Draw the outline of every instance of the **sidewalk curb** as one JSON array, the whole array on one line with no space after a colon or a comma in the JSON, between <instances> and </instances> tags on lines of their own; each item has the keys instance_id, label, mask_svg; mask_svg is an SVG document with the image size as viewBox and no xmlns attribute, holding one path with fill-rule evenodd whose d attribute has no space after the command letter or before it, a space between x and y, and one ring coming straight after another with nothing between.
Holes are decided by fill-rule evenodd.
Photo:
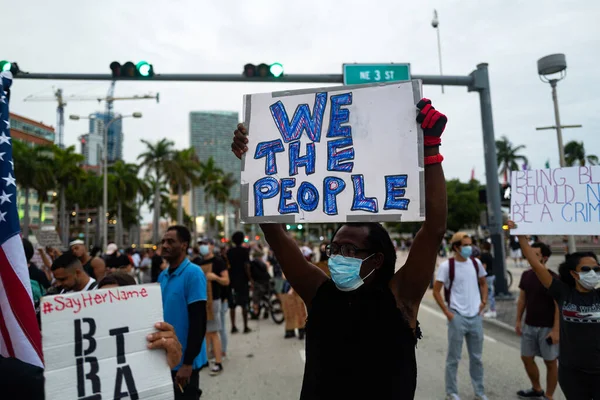
<instances>
[{"instance_id":1,"label":"sidewalk curb","mask_svg":"<svg viewBox=\"0 0 600 400\"><path fill-rule=\"evenodd\" d=\"M506 323L499 321L495 319L486 318L484 317L483 321L485 326L486 325L492 325L496 327L501 328L510 332L516 335L516 333L514 327Z\"/></svg>"}]
</instances>

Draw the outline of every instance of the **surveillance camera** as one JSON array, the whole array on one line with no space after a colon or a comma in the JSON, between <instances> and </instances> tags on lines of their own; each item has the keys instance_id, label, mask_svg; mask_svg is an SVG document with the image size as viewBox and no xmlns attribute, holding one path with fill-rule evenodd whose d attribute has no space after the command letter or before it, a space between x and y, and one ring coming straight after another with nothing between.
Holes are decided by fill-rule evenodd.
<instances>
[{"instance_id":1,"label":"surveillance camera","mask_svg":"<svg viewBox=\"0 0 600 400\"><path fill-rule=\"evenodd\" d=\"M433 19L435 20L432 20L431 24L433 28L437 28L439 24L439 21L437 19Z\"/></svg>"}]
</instances>

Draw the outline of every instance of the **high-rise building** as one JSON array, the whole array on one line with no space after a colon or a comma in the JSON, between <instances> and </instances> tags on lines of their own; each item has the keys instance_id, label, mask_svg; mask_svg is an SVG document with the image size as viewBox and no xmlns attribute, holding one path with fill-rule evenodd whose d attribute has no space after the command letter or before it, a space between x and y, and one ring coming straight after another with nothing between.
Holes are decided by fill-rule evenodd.
<instances>
[{"instance_id":1,"label":"high-rise building","mask_svg":"<svg viewBox=\"0 0 600 400\"><path fill-rule=\"evenodd\" d=\"M123 158L122 153L123 138L122 127L122 120L120 119L110 125L107 136L108 158L109 163L124 159ZM90 120L89 133L92 134L96 134L103 137L103 134L105 123L109 123L112 119L119 116L119 114L109 114L102 112L96 112Z\"/></svg>"},{"instance_id":2,"label":"high-rise building","mask_svg":"<svg viewBox=\"0 0 600 400\"><path fill-rule=\"evenodd\" d=\"M24 142L31 146L53 146L55 137L55 128L10 112L11 135L12 139ZM29 190L29 207L30 227L36 229L43 225L52 226L55 222L55 217L56 211L54 203L49 201L45 202L41 205L39 200L37 191ZM18 212L21 222L23 222L25 207L25 190L19 187L17 193ZM51 191L46 194L50 200L55 193Z\"/></svg>"},{"instance_id":3,"label":"high-rise building","mask_svg":"<svg viewBox=\"0 0 600 400\"><path fill-rule=\"evenodd\" d=\"M201 161L206 162L211 156L215 161L216 166L221 169L226 173L232 173L238 184L234 185L231 189L230 196L233 199L238 199L240 195L239 183L241 178L240 165L239 161L231 151L231 142L232 134L239 121L237 112L219 111L198 111L194 112L190 112L190 143ZM194 195L198 216L203 216L210 212L214 213L213 203L209 202L211 210L207 210L207 205L204 191L201 187L194 190ZM231 213L231 208L227 206L227 213ZM219 212L222 212L222 207L219 207Z\"/></svg>"},{"instance_id":4,"label":"high-rise building","mask_svg":"<svg viewBox=\"0 0 600 400\"><path fill-rule=\"evenodd\" d=\"M102 166L102 151L103 139L102 135L93 133L94 134L85 134L80 136L79 138L81 146L81 153L84 157L84 165L91 167L98 167Z\"/></svg>"}]
</instances>

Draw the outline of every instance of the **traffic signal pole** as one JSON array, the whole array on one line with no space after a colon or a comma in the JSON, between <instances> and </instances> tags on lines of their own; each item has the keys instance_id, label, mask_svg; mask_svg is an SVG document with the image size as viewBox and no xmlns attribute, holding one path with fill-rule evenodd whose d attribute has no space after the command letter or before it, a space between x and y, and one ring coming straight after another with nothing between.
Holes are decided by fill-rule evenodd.
<instances>
[{"instance_id":1,"label":"traffic signal pole","mask_svg":"<svg viewBox=\"0 0 600 400\"><path fill-rule=\"evenodd\" d=\"M504 234L502 227L502 216L494 131L491 102L491 96L488 69L488 64L482 62L469 76L456 76L412 75L411 79L421 79L424 85L455 86L466 86L469 92L478 92L480 97L480 104L486 173L486 183L488 198L487 208L489 221L488 225L494 250L494 272L496 276L497 299L512 297L508 291L505 273L505 257ZM125 81L178 81L201 82L261 82L284 83L318 83L343 84L343 74L285 74L279 77L247 77L242 74L155 74L151 77L121 77L115 78L110 74L79 74L57 73L30 73L20 72L13 78L20 79L57 80L85 80L96 81L103 80L110 81L114 80Z\"/></svg>"}]
</instances>

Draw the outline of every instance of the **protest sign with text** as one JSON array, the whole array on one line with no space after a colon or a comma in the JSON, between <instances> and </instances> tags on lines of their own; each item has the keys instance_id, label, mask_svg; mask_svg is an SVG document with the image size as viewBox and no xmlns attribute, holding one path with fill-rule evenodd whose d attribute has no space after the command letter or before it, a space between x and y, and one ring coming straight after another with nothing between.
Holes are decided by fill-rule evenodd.
<instances>
[{"instance_id":1,"label":"protest sign with text","mask_svg":"<svg viewBox=\"0 0 600 400\"><path fill-rule=\"evenodd\" d=\"M245 95L245 122L249 137L248 151L242 161L241 214L244 223L347 222L374 221L423 221L425 213L422 131L415 120L417 114L416 103L421 99L421 81L412 81L403 83L351 86Z\"/></svg>"},{"instance_id":2,"label":"protest sign with text","mask_svg":"<svg viewBox=\"0 0 600 400\"><path fill-rule=\"evenodd\" d=\"M517 224L517 228L510 231L515 234L579 235L600 235L600 166L581 166L551 169L512 171L511 176L511 219Z\"/></svg>"},{"instance_id":3,"label":"protest sign with text","mask_svg":"<svg viewBox=\"0 0 600 400\"><path fill-rule=\"evenodd\" d=\"M165 352L147 349L147 335L156 331L153 324L163 320L161 293L160 286L153 284L87 291L44 297L41 303L43 352L45 361L45 384L46 400L105 399L173 399L173 384Z\"/></svg>"}]
</instances>

